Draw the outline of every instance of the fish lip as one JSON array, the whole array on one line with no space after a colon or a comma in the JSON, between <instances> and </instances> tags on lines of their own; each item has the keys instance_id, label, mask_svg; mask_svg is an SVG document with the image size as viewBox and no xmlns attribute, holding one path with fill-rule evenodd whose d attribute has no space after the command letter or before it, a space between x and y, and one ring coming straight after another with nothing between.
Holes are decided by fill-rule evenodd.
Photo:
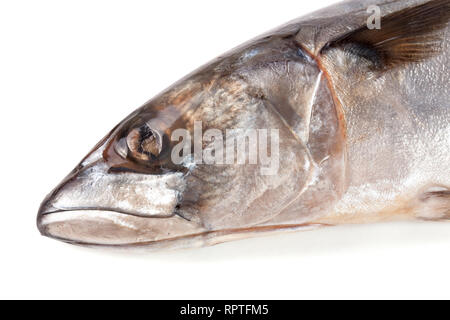
<instances>
[{"instance_id":1,"label":"fish lip","mask_svg":"<svg viewBox=\"0 0 450 320\"><path fill-rule=\"evenodd\" d=\"M51 205L52 194L47 196L41 204L37 214L36 220L36 224L39 231L41 235L57 239L58 240L66 241L66 240L56 237L51 236L47 231L42 221L44 217L53 214L67 212L73 212L80 211L78 212L88 211L113 212L119 214L128 216L132 216L142 218L155 218L159 219L166 218L170 218L176 215L175 209L170 215L147 215L139 213L120 210L111 208L91 207L79 207L63 209L58 208Z\"/></svg>"},{"instance_id":2,"label":"fish lip","mask_svg":"<svg viewBox=\"0 0 450 320\"><path fill-rule=\"evenodd\" d=\"M146 219L166 219L175 216L174 212L169 215L162 216L160 215L146 215L117 210L118 209L100 208L82 208L58 209L48 204L48 201L44 200L39 209L36 222L39 233L43 236L58 240L71 244L90 246L126 246L130 243L116 244L106 244L84 241L77 239L72 239L56 235L49 231L50 224L56 221L46 221L53 215L63 214L62 221L64 221L64 214L88 213L88 215L96 211L101 217L103 214L105 219L108 214L113 214L121 216L131 216ZM57 218L56 222L60 222Z\"/></svg>"},{"instance_id":3,"label":"fish lip","mask_svg":"<svg viewBox=\"0 0 450 320\"><path fill-rule=\"evenodd\" d=\"M121 216L126 216L126 213L108 211L99 209L95 210L82 210L77 208L68 210L46 210L49 208L45 205L41 207L38 213L37 220L37 225L38 229L43 236L73 244L89 244L89 242L82 240L83 235L75 233L72 238L64 237L64 233L58 233L58 229L51 230L53 225L69 223L77 220L78 214L80 218L85 218L90 219L94 222L96 218L101 219L113 224L114 218L113 216L108 220L110 214L113 214ZM69 224L70 230L72 228Z\"/></svg>"},{"instance_id":4,"label":"fish lip","mask_svg":"<svg viewBox=\"0 0 450 320\"><path fill-rule=\"evenodd\" d=\"M142 218L156 218L160 219L165 218L171 218L177 213L173 212L169 215L159 215L155 214L149 215L138 213L120 210L111 208L93 207L75 207L77 208L60 209L54 208L54 210L39 211L37 216L44 216L56 213L70 212L74 212L79 211L79 212L88 211L111 212L117 213L123 215L132 216Z\"/></svg>"},{"instance_id":5,"label":"fish lip","mask_svg":"<svg viewBox=\"0 0 450 320\"><path fill-rule=\"evenodd\" d=\"M156 216L147 216L137 215L121 212L117 210L112 211L99 208L93 209L84 209L78 208L67 210L53 208L53 210L48 210L47 202L45 199L40 207L37 217L37 227L41 235L59 241L72 245L95 248L109 248L113 249L130 248L148 248L156 247L156 249L161 245L163 246L167 243L171 243L180 239L187 239L202 236L203 233L198 233L185 235L161 240L154 240L138 242L128 242L111 244L107 244L71 239L66 237L58 236L49 232L48 224L46 224L44 219L52 214L65 213L71 213L87 211L96 211L105 213L110 212L126 216L133 216L141 218L156 218ZM174 213L170 216L158 217L158 219L170 218L177 215Z\"/></svg>"},{"instance_id":6,"label":"fish lip","mask_svg":"<svg viewBox=\"0 0 450 320\"><path fill-rule=\"evenodd\" d=\"M131 243L108 244L104 244L86 241L72 239L52 234L48 229L48 224L44 223L44 218L52 214L87 211L112 212L117 213L123 215L127 215L139 217L144 218L154 218L149 216L142 216L125 213L115 210L116 211L103 210L99 208L86 210L84 209L76 209L66 210L56 209L48 211L45 210L46 206L46 200L41 205L41 206L38 212L36 223L39 231L41 235L52 239L64 242L68 244L81 246L92 247L118 248L137 247L146 246L160 242L158 241L151 241ZM166 215L164 218L168 218Z\"/></svg>"}]
</instances>

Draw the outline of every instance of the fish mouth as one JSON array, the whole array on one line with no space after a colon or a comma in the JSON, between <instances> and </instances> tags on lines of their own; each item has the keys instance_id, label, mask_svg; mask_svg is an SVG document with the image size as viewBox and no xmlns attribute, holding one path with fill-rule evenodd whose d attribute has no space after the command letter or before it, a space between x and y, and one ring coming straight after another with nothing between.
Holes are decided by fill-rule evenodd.
<instances>
[{"instance_id":1,"label":"fish mouth","mask_svg":"<svg viewBox=\"0 0 450 320\"><path fill-rule=\"evenodd\" d=\"M41 234L44 236L63 241L68 243L91 246L129 246L144 245L186 237L193 234L198 234L206 231L197 225L179 216L175 215L168 217L145 217L117 211L98 209L90 209L86 210L82 209L47 211L42 207L37 216L37 226Z\"/></svg>"},{"instance_id":2,"label":"fish mouth","mask_svg":"<svg viewBox=\"0 0 450 320\"><path fill-rule=\"evenodd\" d=\"M127 243L127 239L132 239L136 240L135 232L136 228L133 224L127 223L124 219L128 214L107 210L92 209L88 210L83 210L78 209L74 210L60 210L49 212L41 211L38 213L37 226L41 234L48 237L66 241L71 243L88 244L123 244ZM116 236L111 238L111 234Z\"/></svg>"}]
</instances>

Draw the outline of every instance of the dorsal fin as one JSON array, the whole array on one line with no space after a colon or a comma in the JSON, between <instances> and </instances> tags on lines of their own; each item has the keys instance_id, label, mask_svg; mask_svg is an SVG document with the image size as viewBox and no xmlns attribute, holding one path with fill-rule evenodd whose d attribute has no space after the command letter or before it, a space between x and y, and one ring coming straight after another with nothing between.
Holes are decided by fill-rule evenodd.
<instances>
[{"instance_id":1,"label":"dorsal fin","mask_svg":"<svg viewBox=\"0 0 450 320\"><path fill-rule=\"evenodd\" d=\"M411 8L407 8L381 18L381 29L369 29L367 25L360 28L334 40L325 45L321 52L323 53L332 48L340 48L351 54L354 54L365 59L371 63L372 69L382 71L405 64L413 62L419 62L436 55L442 50L442 39L438 32L445 27L450 18L450 0L433 0Z\"/></svg>"}]
</instances>

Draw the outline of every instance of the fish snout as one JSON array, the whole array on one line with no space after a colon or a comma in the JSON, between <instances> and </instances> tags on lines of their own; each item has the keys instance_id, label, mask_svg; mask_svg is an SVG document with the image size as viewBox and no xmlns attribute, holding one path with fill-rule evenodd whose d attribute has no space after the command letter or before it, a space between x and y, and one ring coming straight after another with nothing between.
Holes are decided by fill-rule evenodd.
<instances>
[{"instance_id":1,"label":"fish snout","mask_svg":"<svg viewBox=\"0 0 450 320\"><path fill-rule=\"evenodd\" d=\"M129 173L109 173L104 163L98 163L93 166L84 168L72 174L67 178L42 202L37 217L37 227L42 235L71 243L87 245L137 245L168 240L202 232L202 227L175 214L176 208L184 189L183 180L179 173L168 173L161 175L150 175Z\"/></svg>"}]
</instances>

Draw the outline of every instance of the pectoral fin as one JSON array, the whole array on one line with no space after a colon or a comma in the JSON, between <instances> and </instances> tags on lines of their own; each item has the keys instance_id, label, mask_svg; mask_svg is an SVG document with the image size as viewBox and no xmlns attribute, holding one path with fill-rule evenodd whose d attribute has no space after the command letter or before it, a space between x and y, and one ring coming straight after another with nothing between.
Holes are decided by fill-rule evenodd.
<instances>
[{"instance_id":1,"label":"pectoral fin","mask_svg":"<svg viewBox=\"0 0 450 320\"><path fill-rule=\"evenodd\" d=\"M450 190L446 189L435 191L429 191L424 193L420 196L418 205L416 208L418 218L425 220L450 220Z\"/></svg>"},{"instance_id":2,"label":"pectoral fin","mask_svg":"<svg viewBox=\"0 0 450 320\"><path fill-rule=\"evenodd\" d=\"M321 54L325 54L329 50L336 48L344 50L347 54L359 57L367 61L371 70L383 71L406 64L423 61L440 53L442 49L442 34L438 32L445 27L450 18L450 0L433 0L415 7L405 9L381 18L381 29L369 29L367 25L331 41L321 50Z\"/></svg>"}]
</instances>

